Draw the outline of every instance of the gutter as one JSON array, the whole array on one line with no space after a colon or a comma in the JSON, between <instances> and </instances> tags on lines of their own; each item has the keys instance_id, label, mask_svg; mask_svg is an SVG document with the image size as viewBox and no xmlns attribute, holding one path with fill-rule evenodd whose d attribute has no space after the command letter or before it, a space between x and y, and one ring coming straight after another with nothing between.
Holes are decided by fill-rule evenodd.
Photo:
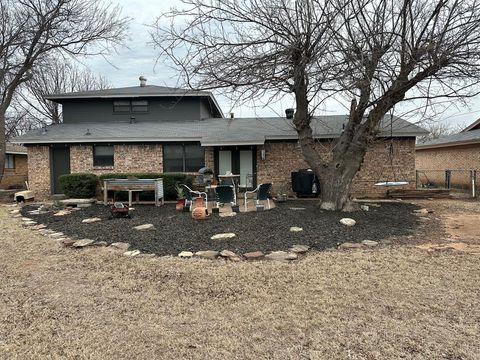
<instances>
[{"instance_id":1,"label":"gutter","mask_svg":"<svg viewBox=\"0 0 480 360\"><path fill-rule=\"evenodd\" d=\"M444 148L458 146L471 145L480 144L480 139L474 139L476 140L471 140L457 141L445 143L438 144L424 145L417 145L415 150L425 150L439 148Z\"/></svg>"}]
</instances>

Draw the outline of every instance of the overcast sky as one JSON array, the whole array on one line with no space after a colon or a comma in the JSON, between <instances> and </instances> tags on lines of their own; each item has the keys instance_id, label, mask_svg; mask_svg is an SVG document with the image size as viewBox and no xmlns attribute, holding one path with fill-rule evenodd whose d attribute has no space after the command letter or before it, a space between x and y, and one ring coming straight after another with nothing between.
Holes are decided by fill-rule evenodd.
<instances>
[{"instance_id":1,"label":"overcast sky","mask_svg":"<svg viewBox=\"0 0 480 360\"><path fill-rule=\"evenodd\" d=\"M169 86L177 86L178 77L172 70L163 64L159 63L155 64L157 53L150 42L148 25L153 23L157 16L169 10L171 6L180 5L178 0L163 1L143 0L112 0L120 5L123 9L123 14L133 18L129 29L130 38L125 49L119 49L118 54L113 54L106 59L100 58L87 59L82 62L96 74L106 77L114 87L133 86L138 84L138 77L142 75L146 76L149 84ZM234 106L219 93L215 93L224 113L233 111L237 117L263 116L283 116L285 108L293 107L293 102L287 100L265 107L259 105L255 107L249 106ZM455 123L468 124L480 117L480 99L474 99L469 106L458 109L453 108L437 117L441 121ZM330 101L320 110L320 114L330 115L347 113L345 106L337 101ZM404 116L411 121L418 121L419 117L414 114L412 117Z\"/></svg>"}]
</instances>

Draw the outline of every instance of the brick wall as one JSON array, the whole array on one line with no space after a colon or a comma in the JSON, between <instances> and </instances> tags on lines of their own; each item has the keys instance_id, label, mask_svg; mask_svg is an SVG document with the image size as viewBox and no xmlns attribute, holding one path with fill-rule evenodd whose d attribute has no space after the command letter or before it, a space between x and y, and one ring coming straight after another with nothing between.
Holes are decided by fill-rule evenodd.
<instances>
[{"instance_id":1,"label":"brick wall","mask_svg":"<svg viewBox=\"0 0 480 360\"><path fill-rule=\"evenodd\" d=\"M28 176L29 186L35 193L35 198L39 200L47 199L50 195L50 150L49 146L27 146L28 160Z\"/></svg>"},{"instance_id":2,"label":"brick wall","mask_svg":"<svg viewBox=\"0 0 480 360\"><path fill-rule=\"evenodd\" d=\"M27 155L13 154L14 160L14 169L9 169L5 168L3 177L0 184L0 188L4 189L8 189L10 187L18 187L22 188L26 185L24 183L28 178L28 172Z\"/></svg>"},{"instance_id":3,"label":"brick wall","mask_svg":"<svg viewBox=\"0 0 480 360\"><path fill-rule=\"evenodd\" d=\"M364 197L376 197L385 196L387 188L374 186L375 182L382 180L394 180L394 174L397 180L405 180L411 183L404 187L396 187L396 189L403 188L415 188L415 142L414 138L394 140L393 170L389 160L389 141L379 141L372 145L367 152L364 162L352 185L353 196ZM259 146L257 154L257 183L272 182L275 190L277 186L282 185L291 190L291 172L308 167L304 160L299 146L295 143L267 143L263 146ZM331 143L327 141L317 143L317 149L324 158L328 157L331 147ZM265 149L265 160L261 160L261 149Z\"/></svg>"},{"instance_id":4,"label":"brick wall","mask_svg":"<svg viewBox=\"0 0 480 360\"><path fill-rule=\"evenodd\" d=\"M205 147L205 167L206 167L213 170L215 166L214 159L214 147Z\"/></svg>"}]
</instances>

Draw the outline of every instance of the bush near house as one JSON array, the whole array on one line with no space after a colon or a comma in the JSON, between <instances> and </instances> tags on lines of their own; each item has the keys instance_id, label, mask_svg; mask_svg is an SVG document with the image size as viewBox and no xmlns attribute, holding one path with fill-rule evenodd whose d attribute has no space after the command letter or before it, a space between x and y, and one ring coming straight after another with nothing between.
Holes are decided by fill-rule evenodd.
<instances>
[{"instance_id":1,"label":"bush near house","mask_svg":"<svg viewBox=\"0 0 480 360\"><path fill-rule=\"evenodd\" d=\"M62 188L64 193L67 197L76 198L90 198L95 197L97 182L98 184L98 179L96 175L87 173L75 173L73 174L67 174L59 176L59 183Z\"/></svg>"},{"instance_id":2,"label":"bush near house","mask_svg":"<svg viewBox=\"0 0 480 360\"><path fill-rule=\"evenodd\" d=\"M129 178L148 179L152 179L163 178L164 186L164 194L166 200L176 200L176 195L175 184L184 184L190 187L192 187L194 176L182 173L107 173L99 176L100 183L101 182L106 179L125 179Z\"/></svg>"}]
</instances>

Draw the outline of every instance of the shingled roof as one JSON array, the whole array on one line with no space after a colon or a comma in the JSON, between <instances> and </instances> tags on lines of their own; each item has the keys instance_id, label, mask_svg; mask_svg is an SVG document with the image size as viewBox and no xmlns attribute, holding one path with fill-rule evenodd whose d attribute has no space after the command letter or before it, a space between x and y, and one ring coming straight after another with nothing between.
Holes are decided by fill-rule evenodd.
<instances>
[{"instance_id":1,"label":"shingled roof","mask_svg":"<svg viewBox=\"0 0 480 360\"><path fill-rule=\"evenodd\" d=\"M13 140L17 143L32 144L65 143L104 143L151 142L199 141L204 146L239 145L260 145L270 140L295 140L299 137L291 121L280 117L270 118L238 118L232 119L212 118L196 121L176 121L140 122L131 124L127 122L112 122L78 123L51 125L46 128L32 131ZM390 116L386 116L380 127L379 137L388 137L392 134L396 137L413 137L426 134L427 131L409 122L397 117L390 121ZM345 115L315 117L312 122L312 127L315 138L335 138L340 135L348 119Z\"/></svg>"},{"instance_id":2,"label":"shingled roof","mask_svg":"<svg viewBox=\"0 0 480 360\"><path fill-rule=\"evenodd\" d=\"M10 154L27 155L27 151L26 147L19 145L10 143L6 143L6 154Z\"/></svg>"},{"instance_id":3,"label":"shingled roof","mask_svg":"<svg viewBox=\"0 0 480 360\"><path fill-rule=\"evenodd\" d=\"M480 143L480 129L476 129L474 130L462 131L462 132L443 137L425 142L426 143L418 144L415 148L419 150L434 148L455 146L462 145L475 144Z\"/></svg>"}]
</instances>

